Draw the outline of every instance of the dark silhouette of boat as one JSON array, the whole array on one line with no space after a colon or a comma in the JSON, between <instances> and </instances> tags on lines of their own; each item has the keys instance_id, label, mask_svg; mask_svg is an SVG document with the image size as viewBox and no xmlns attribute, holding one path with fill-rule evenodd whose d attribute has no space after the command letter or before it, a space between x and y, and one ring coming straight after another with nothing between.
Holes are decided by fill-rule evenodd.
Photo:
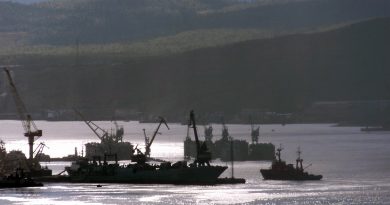
<instances>
[{"instance_id":1,"label":"dark silhouette of boat","mask_svg":"<svg viewBox=\"0 0 390 205\"><path fill-rule=\"evenodd\" d=\"M30 187L40 187L44 185L41 183L36 182L30 177L25 175L23 169L16 169L16 171L8 176L4 177L1 179L0 180L0 188L11 188Z\"/></svg>"},{"instance_id":2,"label":"dark silhouette of boat","mask_svg":"<svg viewBox=\"0 0 390 205\"><path fill-rule=\"evenodd\" d=\"M168 162L163 162L159 164L153 164L145 161L146 157L139 149L132 159L132 163L125 165L119 165L117 159L117 155L104 155L103 163L98 156L91 162L87 159L74 162L70 167L66 167L71 182L104 183L136 183L159 184L218 184L218 177L228 168L225 166L214 166L210 165L211 155L207 148L206 144L200 144L197 133L194 113L191 110L190 117L190 125L192 126L197 144L197 155L193 163L187 165L187 161L179 161L174 163ZM109 164L108 157L114 157L115 163Z\"/></svg>"},{"instance_id":3,"label":"dark silhouette of boat","mask_svg":"<svg viewBox=\"0 0 390 205\"><path fill-rule=\"evenodd\" d=\"M281 159L281 149L282 151L281 145L277 150L277 154L276 152L277 159L273 161L273 162L270 169L260 169L260 171L262 175L265 180L320 180L322 179L322 175L316 175L310 174L304 171L304 169L302 165L303 161L300 157L301 152L299 148L298 149L298 157L296 161L296 167L293 166L293 164L286 164L284 160L283 162Z\"/></svg>"},{"instance_id":4,"label":"dark silhouette of boat","mask_svg":"<svg viewBox=\"0 0 390 205\"><path fill-rule=\"evenodd\" d=\"M384 126L379 126L369 127L367 126L363 128L361 128L361 131L365 132L369 132L384 131L390 131L390 125L382 125Z\"/></svg>"}]
</instances>

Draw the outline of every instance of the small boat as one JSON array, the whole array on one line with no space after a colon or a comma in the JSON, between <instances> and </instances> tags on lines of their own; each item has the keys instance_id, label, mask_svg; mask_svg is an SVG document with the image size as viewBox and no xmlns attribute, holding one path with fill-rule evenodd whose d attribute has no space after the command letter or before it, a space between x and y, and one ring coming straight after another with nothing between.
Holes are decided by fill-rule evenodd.
<instances>
[{"instance_id":1,"label":"small boat","mask_svg":"<svg viewBox=\"0 0 390 205\"><path fill-rule=\"evenodd\" d=\"M35 182L32 178L28 177L25 176L23 169L18 168L13 174L12 174L1 179L0 180L0 188L11 188L30 187L41 187L44 185L41 183Z\"/></svg>"},{"instance_id":2,"label":"small boat","mask_svg":"<svg viewBox=\"0 0 390 205\"><path fill-rule=\"evenodd\" d=\"M322 179L322 175L316 175L310 174L304 171L304 169L302 165L303 161L300 156L301 152L299 148L298 149L298 157L296 161L296 167L293 166L293 164L286 164L284 160L283 162L281 159L281 155L282 147L280 146L277 150L276 157L277 155L277 159L272 162L271 168L267 169L260 169L260 171L262 175L265 180L320 180Z\"/></svg>"}]
</instances>

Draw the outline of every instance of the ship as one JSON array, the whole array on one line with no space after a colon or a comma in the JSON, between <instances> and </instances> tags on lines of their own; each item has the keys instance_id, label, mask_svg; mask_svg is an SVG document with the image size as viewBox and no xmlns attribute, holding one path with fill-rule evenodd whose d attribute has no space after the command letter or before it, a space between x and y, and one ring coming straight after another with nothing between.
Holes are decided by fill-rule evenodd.
<instances>
[{"instance_id":1,"label":"ship","mask_svg":"<svg viewBox=\"0 0 390 205\"><path fill-rule=\"evenodd\" d=\"M118 125L114 120L115 130L110 133L99 126L95 123L91 121L86 119L82 113L75 109L75 113L79 115L86 124L94 133L98 138L101 142L90 142L85 144L85 158L91 159L95 156L100 156L101 158L106 154L116 154L119 161L120 160L130 160L134 151L133 145L129 142L123 141L124 129L123 127Z\"/></svg>"},{"instance_id":2,"label":"ship","mask_svg":"<svg viewBox=\"0 0 390 205\"><path fill-rule=\"evenodd\" d=\"M27 176L23 169L19 168L15 170L15 172L7 176L0 178L0 188L12 188L31 187L41 187L44 185L41 183L37 182L29 176Z\"/></svg>"},{"instance_id":3,"label":"ship","mask_svg":"<svg viewBox=\"0 0 390 205\"><path fill-rule=\"evenodd\" d=\"M219 158L223 161L231 161L231 156L230 150L231 141L233 141L234 155L234 161L251 161L270 160L270 161L275 159L275 146L271 143L259 143L259 131L260 127L254 129L253 123L251 126L251 136L253 142L249 143L245 140L239 140L237 139L233 140L229 133L228 128L223 121L222 124L222 138L215 141L212 140L213 136L212 132L213 130L212 126L210 125L204 127L204 133L205 139L204 143L206 143L209 149L212 154L213 158ZM187 158L195 157L196 153L196 142L190 138L187 133L184 143L184 157Z\"/></svg>"},{"instance_id":4,"label":"ship","mask_svg":"<svg viewBox=\"0 0 390 205\"><path fill-rule=\"evenodd\" d=\"M197 131L194 112L190 111L190 124L193 129L196 141L196 149L197 155L193 162L189 164L185 161L179 161L174 163L168 162L163 162L159 164L153 164L146 161L146 155L141 150L137 149L132 158L132 162L126 165L119 165L117 155L115 154L111 155L105 154L103 160L98 156L91 161L87 159L73 162L71 166L64 168L68 173L71 182L90 183L135 183L158 184L218 184L218 177L228 168L225 166L214 166L210 164L211 156L206 144L199 141ZM112 163L107 159L114 157L114 162ZM149 147L154 140L154 136L148 145Z\"/></svg>"},{"instance_id":5,"label":"ship","mask_svg":"<svg viewBox=\"0 0 390 205\"><path fill-rule=\"evenodd\" d=\"M380 126L368 126L361 128L361 131L364 132L368 132L383 131L390 131L390 122L387 122L387 123Z\"/></svg>"},{"instance_id":6,"label":"ship","mask_svg":"<svg viewBox=\"0 0 390 205\"><path fill-rule=\"evenodd\" d=\"M272 162L271 168L267 169L260 169L260 172L265 180L295 180L299 181L304 180L320 180L322 179L322 175L318 175L310 174L304 171L303 164L302 166L303 160L300 156L301 154L300 148L297 149L298 157L296 160L296 165L294 168L293 164L286 164L286 162L281 160L281 155L282 147L280 146L277 150L276 157L277 155L277 159Z\"/></svg>"}]
</instances>

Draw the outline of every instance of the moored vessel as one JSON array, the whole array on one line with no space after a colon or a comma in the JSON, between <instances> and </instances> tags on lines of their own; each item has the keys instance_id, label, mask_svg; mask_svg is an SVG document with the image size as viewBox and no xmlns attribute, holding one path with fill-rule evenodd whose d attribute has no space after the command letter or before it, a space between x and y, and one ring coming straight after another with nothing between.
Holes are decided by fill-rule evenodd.
<instances>
[{"instance_id":1,"label":"moored vessel","mask_svg":"<svg viewBox=\"0 0 390 205\"><path fill-rule=\"evenodd\" d=\"M191 110L190 119L191 117L190 125L192 126L197 144L197 155L193 163L187 165L187 161L179 161L174 163L168 162L163 162L159 164L153 164L144 160L147 156L139 150L137 150L137 154L134 154L132 158L132 163L125 165L118 165L117 155L105 155L102 162L99 157L94 158L92 162L87 159L74 162L70 167L66 167L71 182L102 183L137 183L160 184L218 184L218 177L228 168L225 166L216 166L210 165L211 156L210 152L208 152L206 143L200 144L197 133L194 113ZM108 157L114 157L114 163L109 163Z\"/></svg>"},{"instance_id":2,"label":"moored vessel","mask_svg":"<svg viewBox=\"0 0 390 205\"><path fill-rule=\"evenodd\" d=\"M38 182L36 182L30 177L25 175L23 169L17 168L14 173L11 174L0 179L0 188L12 188L31 187L39 187L43 186L43 184Z\"/></svg>"},{"instance_id":3,"label":"moored vessel","mask_svg":"<svg viewBox=\"0 0 390 205\"><path fill-rule=\"evenodd\" d=\"M301 152L299 148L298 149L298 157L296 161L296 165L294 168L293 164L286 164L286 162L281 160L281 155L282 147L280 146L277 150L276 157L277 155L277 159L272 162L271 168L267 169L260 169L260 171L262 175L265 180L320 180L322 179L322 175L318 175L310 174L309 173L304 171L303 164L302 165L303 161L300 156Z\"/></svg>"}]
</instances>

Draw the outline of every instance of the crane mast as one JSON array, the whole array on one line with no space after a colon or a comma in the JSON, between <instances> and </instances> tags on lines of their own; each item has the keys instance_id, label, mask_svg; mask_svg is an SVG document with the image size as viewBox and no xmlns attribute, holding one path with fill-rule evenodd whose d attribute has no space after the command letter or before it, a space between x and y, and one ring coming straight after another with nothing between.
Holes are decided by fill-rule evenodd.
<instances>
[{"instance_id":1,"label":"crane mast","mask_svg":"<svg viewBox=\"0 0 390 205\"><path fill-rule=\"evenodd\" d=\"M42 130L38 129L33 120L31 116L28 112L23 101L20 96L13 80L10 71L6 68L4 68L5 73L8 80L11 92L14 99L16 108L23 127L25 132L24 136L28 138L29 150L29 160L32 161L33 159L33 155L34 151L33 150L34 142L39 138L42 136Z\"/></svg>"},{"instance_id":2,"label":"crane mast","mask_svg":"<svg viewBox=\"0 0 390 205\"><path fill-rule=\"evenodd\" d=\"M145 144L145 154L148 158L150 154L150 146L148 146L150 141L149 137L147 137L146 132L146 131L147 130L143 129Z\"/></svg>"}]
</instances>

